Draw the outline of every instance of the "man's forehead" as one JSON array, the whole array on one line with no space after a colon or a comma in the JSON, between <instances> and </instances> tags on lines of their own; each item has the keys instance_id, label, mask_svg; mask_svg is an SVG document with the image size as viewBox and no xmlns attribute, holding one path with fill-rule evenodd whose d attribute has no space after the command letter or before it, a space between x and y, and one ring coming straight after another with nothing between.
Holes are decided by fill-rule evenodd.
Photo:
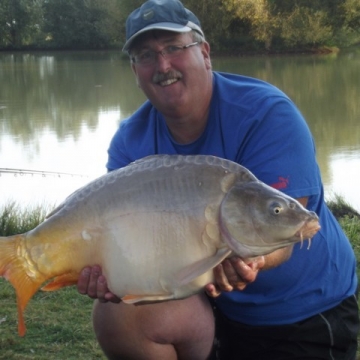
<instances>
[{"instance_id":1,"label":"man's forehead","mask_svg":"<svg viewBox=\"0 0 360 360\"><path fill-rule=\"evenodd\" d=\"M163 30L151 30L138 36L138 38L134 41L133 45L130 50L146 47L151 45L152 42L164 43L168 43L185 39L190 38L190 32L185 33L181 33Z\"/></svg>"}]
</instances>

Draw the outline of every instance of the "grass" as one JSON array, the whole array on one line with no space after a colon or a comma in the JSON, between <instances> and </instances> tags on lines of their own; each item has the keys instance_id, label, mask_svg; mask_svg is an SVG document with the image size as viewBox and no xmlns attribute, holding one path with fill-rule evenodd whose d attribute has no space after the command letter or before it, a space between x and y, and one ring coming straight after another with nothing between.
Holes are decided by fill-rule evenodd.
<instances>
[{"instance_id":1,"label":"grass","mask_svg":"<svg viewBox=\"0 0 360 360\"><path fill-rule=\"evenodd\" d=\"M38 292L30 302L26 310L25 317L27 329L26 335L22 338L17 335L17 316L14 291L8 283L1 281L0 286L0 359L27 360L51 360L68 359L78 360L87 359L91 360L100 359L105 359L95 339L91 323L92 300L84 296L80 296L74 288L68 288L52 293L46 293Z\"/></svg>"},{"instance_id":2,"label":"grass","mask_svg":"<svg viewBox=\"0 0 360 360\"><path fill-rule=\"evenodd\" d=\"M92 300L88 297L79 295L74 287L62 289L55 292L38 292L30 301L25 313L25 319L27 330L26 336L22 338L17 335L17 312L15 302L15 293L11 285L0 277L0 360L85 360L106 359L95 339L91 320ZM0 210L0 236L6 236L27 231L33 228L44 219L45 215L50 209L42 206L23 210L13 202ZM341 198L337 197L328 204L348 236L360 265L360 215ZM357 273L360 279L359 264ZM360 360L360 351L358 357Z\"/></svg>"},{"instance_id":3,"label":"grass","mask_svg":"<svg viewBox=\"0 0 360 360\"><path fill-rule=\"evenodd\" d=\"M10 236L10 235L23 233L32 229L44 220L46 215L52 208L48 206L36 205L32 207L22 208L20 205L13 201L8 204L1 209L0 210L0 236Z\"/></svg>"},{"instance_id":4,"label":"grass","mask_svg":"<svg viewBox=\"0 0 360 360\"><path fill-rule=\"evenodd\" d=\"M357 259L357 275L360 280L360 214L347 203L343 198L339 196L335 196L333 200L327 202L327 204L338 221L349 239L354 251L355 255Z\"/></svg>"}]
</instances>

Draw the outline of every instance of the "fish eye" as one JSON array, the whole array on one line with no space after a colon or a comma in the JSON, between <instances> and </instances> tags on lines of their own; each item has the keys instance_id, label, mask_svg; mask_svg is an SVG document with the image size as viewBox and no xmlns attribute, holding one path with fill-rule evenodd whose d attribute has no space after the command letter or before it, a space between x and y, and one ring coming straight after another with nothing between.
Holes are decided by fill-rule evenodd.
<instances>
[{"instance_id":1,"label":"fish eye","mask_svg":"<svg viewBox=\"0 0 360 360\"><path fill-rule=\"evenodd\" d=\"M271 204L271 209L273 213L273 214L277 215L281 213L283 211L283 207L277 202Z\"/></svg>"}]
</instances>

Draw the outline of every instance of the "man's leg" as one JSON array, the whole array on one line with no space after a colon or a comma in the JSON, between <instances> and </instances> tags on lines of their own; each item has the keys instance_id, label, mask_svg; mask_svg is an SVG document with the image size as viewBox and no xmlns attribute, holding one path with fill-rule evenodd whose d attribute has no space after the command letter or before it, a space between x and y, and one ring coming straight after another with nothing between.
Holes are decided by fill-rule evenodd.
<instances>
[{"instance_id":1,"label":"man's leg","mask_svg":"<svg viewBox=\"0 0 360 360\"><path fill-rule=\"evenodd\" d=\"M359 329L359 321L357 301L356 296L351 296L333 308L326 311L293 324L272 326L253 326L235 322L225 317L219 310L215 310L217 324L216 328L219 345L218 350L219 358L227 360L261 360L296 359L309 360L330 359L355 360L357 349L357 337Z\"/></svg>"},{"instance_id":2,"label":"man's leg","mask_svg":"<svg viewBox=\"0 0 360 360\"><path fill-rule=\"evenodd\" d=\"M211 352L214 335L214 319L212 309L206 295L202 294L185 299L151 304L133 305L95 302L93 314L94 329L98 340L104 352L109 359L164 360L180 359L193 360L205 360Z\"/></svg>"}]
</instances>

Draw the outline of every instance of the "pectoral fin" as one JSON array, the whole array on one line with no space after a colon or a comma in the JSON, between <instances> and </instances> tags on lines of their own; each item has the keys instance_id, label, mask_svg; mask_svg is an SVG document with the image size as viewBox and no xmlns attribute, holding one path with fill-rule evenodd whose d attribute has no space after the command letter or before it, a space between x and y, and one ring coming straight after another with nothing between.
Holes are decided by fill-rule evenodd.
<instances>
[{"instance_id":1,"label":"pectoral fin","mask_svg":"<svg viewBox=\"0 0 360 360\"><path fill-rule=\"evenodd\" d=\"M177 274L176 281L178 286L182 286L187 284L216 266L220 263L227 257L231 254L232 250L228 248L223 248L218 250L214 256L201 260L183 269Z\"/></svg>"},{"instance_id":2,"label":"pectoral fin","mask_svg":"<svg viewBox=\"0 0 360 360\"><path fill-rule=\"evenodd\" d=\"M79 274L77 273L68 273L56 277L50 282L48 284L41 288L42 291L55 291L64 287L69 286L76 285L78 280Z\"/></svg>"},{"instance_id":3,"label":"pectoral fin","mask_svg":"<svg viewBox=\"0 0 360 360\"><path fill-rule=\"evenodd\" d=\"M129 294L124 296L120 299L125 303L128 304L132 304L140 302L153 302L169 300L174 299L174 295L172 294L158 294L148 295L144 294L140 295L131 295Z\"/></svg>"}]
</instances>

